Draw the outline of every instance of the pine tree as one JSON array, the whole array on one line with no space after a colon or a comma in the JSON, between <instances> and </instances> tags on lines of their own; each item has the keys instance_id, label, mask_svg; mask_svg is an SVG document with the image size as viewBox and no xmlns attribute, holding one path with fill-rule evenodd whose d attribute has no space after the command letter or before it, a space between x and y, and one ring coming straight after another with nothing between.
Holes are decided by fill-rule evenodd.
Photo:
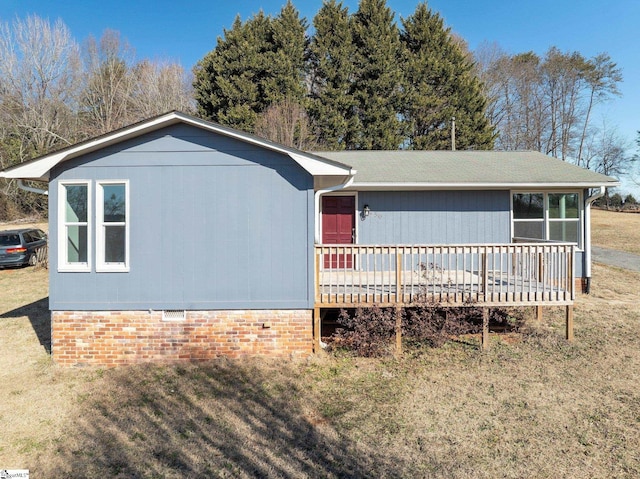
<instances>
[{"instance_id":1,"label":"pine tree","mask_svg":"<svg viewBox=\"0 0 640 479\"><path fill-rule=\"evenodd\" d=\"M347 138L346 145L348 149L387 149L391 150L399 148L403 141L402 126L397 113L399 108L402 71L399 67L401 49L398 28L393 19L394 15L386 5L385 0L360 0L359 8L352 20L353 41L356 49L354 57L355 77L352 86L352 94L356 103L359 128L355 134Z\"/></svg>"},{"instance_id":2,"label":"pine tree","mask_svg":"<svg viewBox=\"0 0 640 479\"><path fill-rule=\"evenodd\" d=\"M348 138L352 138L358 121L354 116L355 102L351 92L354 70L353 59L355 50L350 27L348 9L334 0L326 1L313 19L315 32L310 45L310 75L311 85L309 113L317 135L320 148L332 150L344 149Z\"/></svg>"},{"instance_id":3,"label":"pine tree","mask_svg":"<svg viewBox=\"0 0 640 479\"><path fill-rule=\"evenodd\" d=\"M218 38L216 48L210 52L196 65L194 87L199 114L205 118L248 132L253 132L259 115L275 103L292 100L303 104L305 95L304 78L306 39L306 21L300 18L292 3L288 2L275 20L261 12L244 23L237 17L231 29L225 30L223 38Z\"/></svg>"},{"instance_id":4,"label":"pine tree","mask_svg":"<svg viewBox=\"0 0 640 479\"><path fill-rule=\"evenodd\" d=\"M451 149L451 118L456 117L456 148L461 149L492 149L494 133L485 112L486 104L479 81L473 72L473 66L438 14L432 13L425 3L420 3L413 14L402 21L403 27L401 38L404 49L403 67L405 72L405 83L402 113L402 118L408 129L408 146L413 149Z\"/></svg>"},{"instance_id":5,"label":"pine tree","mask_svg":"<svg viewBox=\"0 0 640 479\"><path fill-rule=\"evenodd\" d=\"M267 70L269 74L264 84L265 103L272 104L287 100L303 104L306 96L305 80L306 54L308 41L306 36L307 24L306 19L301 19L298 12L289 0L280 13L271 23L271 31L269 39L270 50L265 56Z\"/></svg>"}]
</instances>

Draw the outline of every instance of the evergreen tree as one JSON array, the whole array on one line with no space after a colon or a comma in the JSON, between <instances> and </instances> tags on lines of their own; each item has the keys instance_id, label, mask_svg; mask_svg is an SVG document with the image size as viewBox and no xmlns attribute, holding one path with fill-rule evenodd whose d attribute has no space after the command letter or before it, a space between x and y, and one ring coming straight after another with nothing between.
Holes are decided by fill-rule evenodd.
<instances>
[{"instance_id":1,"label":"evergreen tree","mask_svg":"<svg viewBox=\"0 0 640 479\"><path fill-rule=\"evenodd\" d=\"M393 19L394 15L386 5L385 0L361 0L357 11L352 19L352 30L353 40L356 51L354 56L355 76L351 90L355 101L359 125L358 131L346 139L347 149L397 149L403 142L402 126L397 113L399 108L402 71L399 65L401 49L398 28Z\"/></svg>"},{"instance_id":2,"label":"evergreen tree","mask_svg":"<svg viewBox=\"0 0 640 479\"><path fill-rule=\"evenodd\" d=\"M199 113L202 117L246 131L251 131L257 116L257 112L264 108L263 99L260 90L260 82L264 76L262 55L266 49L266 32L269 20L260 12L250 21L243 23L237 16L230 30L224 30L224 38L218 38L216 48L207 54L195 67L194 91Z\"/></svg>"},{"instance_id":3,"label":"evergreen tree","mask_svg":"<svg viewBox=\"0 0 640 479\"><path fill-rule=\"evenodd\" d=\"M354 73L353 59L355 50L350 29L348 9L334 0L329 0L323 4L313 21L315 32L310 45L310 74L311 85L309 113L317 135L319 146L331 150L345 149L348 137L353 139L358 120L354 115L355 103L351 90Z\"/></svg>"},{"instance_id":4,"label":"evergreen tree","mask_svg":"<svg viewBox=\"0 0 640 479\"><path fill-rule=\"evenodd\" d=\"M306 20L299 17L299 13L289 0L271 24L270 51L265 55L269 74L265 81L264 89L266 103L271 104L287 100L296 102L302 105L305 101L306 93L305 83L306 55L308 43L306 32L308 26Z\"/></svg>"},{"instance_id":5,"label":"evergreen tree","mask_svg":"<svg viewBox=\"0 0 640 479\"><path fill-rule=\"evenodd\" d=\"M274 103L290 100L302 103L305 95L304 76L306 41L306 21L300 18L292 3L288 2L276 19L266 16L262 11L244 23L237 17L230 31L225 29L223 38L218 38L216 48L196 65L194 87L199 114L205 118L248 132L253 132L258 116Z\"/></svg>"},{"instance_id":6,"label":"evergreen tree","mask_svg":"<svg viewBox=\"0 0 640 479\"><path fill-rule=\"evenodd\" d=\"M492 149L494 134L485 112L486 104L479 81L473 72L473 66L438 14L432 13L425 3L420 3L413 14L402 21L403 27L401 38L404 49L403 67L405 72L405 85L401 113L408 130L408 146L413 149L451 149L451 118L456 118L456 148L461 149Z\"/></svg>"}]
</instances>

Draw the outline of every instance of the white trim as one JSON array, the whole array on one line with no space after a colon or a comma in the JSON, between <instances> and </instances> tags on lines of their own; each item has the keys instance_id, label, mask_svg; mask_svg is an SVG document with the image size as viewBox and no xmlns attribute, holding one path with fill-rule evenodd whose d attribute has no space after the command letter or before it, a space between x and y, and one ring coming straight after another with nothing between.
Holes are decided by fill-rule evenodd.
<instances>
[{"instance_id":1,"label":"white trim","mask_svg":"<svg viewBox=\"0 0 640 479\"><path fill-rule=\"evenodd\" d=\"M320 244L322 236L321 235L321 203L320 199L322 195L336 191L342 191L351 184L354 178L352 175L346 182L328 188L322 189L315 191L314 196L314 244Z\"/></svg>"},{"instance_id":2,"label":"white trim","mask_svg":"<svg viewBox=\"0 0 640 479\"><path fill-rule=\"evenodd\" d=\"M58 265L57 270L61 272L91 272L92 244L92 189L90 180L65 180L58 183L58 200L57 211L58 217L57 221L58 235ZM67 191L65 187L69 185L83 185L87 187L87 222L66 222L66 215ZM87 226L87 262L83 263L68 263L68 249L67 226L83 226Z\"/></svg>"},{"instance_id":3,"label":"white trim","mask_svg":"<svg viewBox=\"0 0 640 479\"><path fill-rule=\"evenodd\" d=\"M566 221L567 222L578 222L578 243L570 241L567 243L576 244L576 251L584 251L585 246L584 233L585 226L583 196L583 191L574 189L551 190L532 189L530 190L510 190L510 234L511 238L515 238L514 222L527 223L527 222L536 223L542 222L543 226L543 233L545 237L540 239L549 241L550 229L550 223ZM513 198L514 194L543 194L543 218L521 219L514 219L514 211ZM549 218L549 194L578 194L578 218Z\"/></svg>"},{"instance_id":4,"label":"white trim","mask_svg":"<svg viewBox=\"0 0 640 479\"><path fill-rule=\"evenodd\" d=\"M130 265L130 207L129 180L96 180L96 272L128 272ZM103 186L108 185L121 185L123 184L125 188L125 222L104 222L104 191ZM125 226L125 261L117 263L107 263L105 260L105 225L116 226Z\"/></svg>"}]
</instances>

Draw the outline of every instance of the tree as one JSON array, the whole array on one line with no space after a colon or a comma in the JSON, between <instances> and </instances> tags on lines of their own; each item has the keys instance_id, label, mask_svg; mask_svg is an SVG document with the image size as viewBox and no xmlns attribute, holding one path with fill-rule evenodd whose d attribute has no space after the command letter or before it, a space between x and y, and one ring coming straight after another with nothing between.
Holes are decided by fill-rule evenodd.
<instances>
[{"instance_id":1,"label":"tree","mask_svg":"<svg viewBox=\"0 0 640 479\"><path fill-rule=\"evenodd\" d=\"M219 38L215 49L208 53L195 67L194 89L199 114L205 118L252 133L259 115L271 105L286 99L302 102L304 91L304 58L306 42L306 25L289 0L275 20L261 12L244 23L237 17L231 29L224 31L224 38Z\"/></svg>"},{"instance_id":2,"label":"tree","mask_svg":"<svg viewBox=\"0 0 640 479\"><path fill-rule=\"evenodd\" d=\"M333 0L329 0L323 4L313 21L315 31L310 44L310 90L309 113L317 135L320 147L332 150L344 149L349 138L355 138L358 122L354 115L356 103L351 91L355 70L353 62L355 51L347 8Z\"/></svg>"},{"instance_id":3,"label":"tree","mask_svg":"<svg viewBox=\"0 0 640 479\"><path fill-rule=\"evenodd\" d=\"M0 25L0 167L5 168L70 144L161 112L173 109L188 109L192 102L183 69L175 64L159 64L147 61L135 65L132 50L116 31L106 31L98 43L93 37L86 41L82 58L78 46L67 27L60 21L53 23L35 16ZM20 191L14 181L4 181L0 182L5 211L40 213L46 211L46 197Z\"/></svg>"},{"instance_id":4,"label":"tree","mask_svg":"<svg viewBox=\"0 0 640 479\"><path fill-rule=\"evenodd\" d=\"M315 149L316 145L306 110L297 102L287 99L273 104L260 114L257 121L255 129L256 134L270 140L281 144L299 149L306 150Z\"/></svg>"},{"instance_id":5,"label":"tree","mask_svg":"<svg viewBox=\"0 0 640 479\"><path fill-rule=\"evenodd\" d=\"M170 63L156 63L148 60L144 60L135 65L132 72L134 86L130 101L132 114L136 117L141 119L150 117L174 110L191 113L195 107L193 99L190 80L181 65Z\"/></svg>"},{"instance_id":6,"label":"tree","mask_svg":"<svg viewBox=\"0 0 640 479\"><path fill-rule=\"evenodd\" d=\"M12 146L11 163L19 162L34 155L43 154L54 148L71 144L75 138L73 110L75 98L74 94L79 72L78 47L66 26L60 20L53 24L36 16L30 16L23 20L18 18L10 25L4 22L0 27L0 114L2 123L10 126L5 130L6 138Z\"/></svg>"},{"instance_id":7,"label":"tree","mask_svg":"<svg viewBox=\"0 0 640 479\"><path fill-rule=\"evenodd\" d=\"M85 85L81 93L80 103L87 137L106 133L131 123L132 117L129 111L130 107L130 100L134 87L134 80L130 70L134 55L133 51L129 45L121 40L119 32L111 30L106 30L98 43L92 36L86 41L84 50L85 74Z\"/></svg>"},{"instance_id":8,"label":"tree","mask_svg":"<svg viewBox=\"0 0 640 479\"><path fill-rule=\"evenodd\" d=\"M490 102L489 110L498 132L496 147L503 149L533 149L584 166L595 164L588 158L587 145L596 132L591 123L593 106L619 93L616 85L623 80L620 71L607 54L600 54L590 60L577 52L563 52L552 46L542 58L533 52L509 55L494 48L492 52L482 51L475 57L481 64L478 68Z\"/></svg>"},{"instance_id":9,"label":"tree","mask_svg":"<svg viewBox=\"0 0 640 479\"><path fill-rule=\"evenodd\" d=\"M407 126L409 147L415 149L447 149L452 147L450 123L452 118L456 119L456 146L463 149L490 149L493 145L493 130L486 116L486 101L483 95L482 88L462 47L464 43L459 39L453 37L449 29L445 28L443 19L429 9L425 3L420 3L413 14L402 21L403 29L400 37L404 48L403 67L405 78L402 106L402 118Z\"/></svg>"},{"instance_id":10,"label":"tree","mask_svg":"<svg viewBox=\"0 0 640 479\"><path fill-rule=\"evenodd\" d=\"M350 90L356 105L356 113L358 120L358 130L346 140L346 149L397 149L404 141L403 127L398 114L401 99L402 69L398 67L401 56L401 48L398 28L393 19L394 15L386 5L385 0L361 0L357 11L352 18L352 36L355 48L354 60L355 74Z\"/></svg>"}]
</instances>

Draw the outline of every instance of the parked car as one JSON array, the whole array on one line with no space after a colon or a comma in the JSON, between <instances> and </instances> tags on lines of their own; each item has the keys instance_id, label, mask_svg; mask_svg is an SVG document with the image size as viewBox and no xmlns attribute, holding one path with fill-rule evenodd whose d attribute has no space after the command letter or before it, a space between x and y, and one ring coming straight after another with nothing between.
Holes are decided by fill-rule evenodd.
<instances>
[{"instance_id":1,"label":"parked car","mask_svg":"<svg viewBox=\"0 0 640 479\"><path fill-rule=\"evenodd\" d=\"M47 243L47 236L42 230L34 228L24 228L4 231L0 231L0 268L12 266L31 265L35 265L37 261L37 253L40 248L46 247Z\"/></svg>"}]
</instances>

